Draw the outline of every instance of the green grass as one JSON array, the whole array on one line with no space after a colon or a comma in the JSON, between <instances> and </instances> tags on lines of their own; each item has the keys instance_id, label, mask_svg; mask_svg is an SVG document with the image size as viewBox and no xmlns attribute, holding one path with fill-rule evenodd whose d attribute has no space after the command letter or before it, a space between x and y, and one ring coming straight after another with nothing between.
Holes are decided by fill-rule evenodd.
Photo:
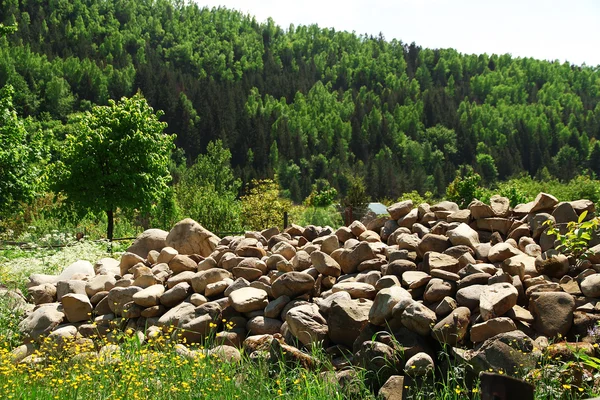
<instances>
[{"instance_id":1,"label":"green grass","mask_svg":"<svg viewBox=\"0 0 600 400\"><path fill-rule=\"evenodd\" d=\"M104 257L117 257L131 242L114 242L112 246L112 252L109 252L109 243L104 241L83 241L79 242L70 242L66 247L54 248L40 247L36 243L32 243L25 249L15 246L9 246L0 251L0 284L10 288L18 288L24 291L30 275L35 273L50 274L58 274L66 267L77 260L86 260L93 263Z\"/></svg>"},{"instance_id":2,"label":"green grass","mask_svg":"<svg viewBox=\"0 0 600 400\"><path fill-rule=\"evenodd\" d=\"M195 356L184 356L176 352L176 342L167 333L142 344L135 335L119 334L121 343L117 352L102 356L88 347L73 342L63 343L59 346L51 340L45 341L45 347L33 356L44 358L35 363L13 363L7 347L0 347L0 399L147 399L271 399L275 398L298 399L340 399L347 398L343 388L333 379L328 379L332 370L331 366L313 371L297 367L289 367L280 362L272 363L264 359L255 361L243 354L241 362L228 362L198 350ZM356 398L370 398L364 386Z\"/></svg>"}]
</instances>

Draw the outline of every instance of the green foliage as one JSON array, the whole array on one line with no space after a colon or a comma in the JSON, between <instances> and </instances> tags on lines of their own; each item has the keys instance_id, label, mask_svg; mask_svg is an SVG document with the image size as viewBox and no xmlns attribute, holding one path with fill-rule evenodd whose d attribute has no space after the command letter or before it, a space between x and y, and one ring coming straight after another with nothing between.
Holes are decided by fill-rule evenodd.
<instances>
[{"instance_id":1,"label":"green foliage","mask_svg":"<svg viewBox=\"0 0 600 400\"><path fill-rule=\"evenodd\" d=\"M433 195L430 191L426 192L422 195L415 190L410 192L404 193L395 201L399 202L407 200L412 200L414 205L417 206L423 203L427 203L431 204L431 203L435 202Z\"/></svg>"},{"instance_id":2,"label":"green foliage","mask_svg":"<svg viewBox=\"0 0 600 400\"><path fill-rule=\"evenodd\" d=\"M350 180L350 184L346 196L342 200L342 205L346 206L350 206L356 209L364 208L369 202L369 197L367 193L365 184L363 178L354 176Z\"/></svg>"},{"instance_id":3,"label":"green foliage","mask_svg":"<svg viewBox=\"0 0 600 400\"><path fill-rule=\"evenodd\" d=\"M14 90L12 86L8 85L0 89L0 143L3 143L0 147L0 215L5 215L19 207L20 203L31 201L40 184L41 170L40 166L41 156L41 143L28 135L22 120L17 117L12 101Z\"/></svg>"},{"instance_id":4,"label":"green foliage","mask_svg":"<svg viewBox=\"0 0 600 400\"><path fill-rule=\"evenodd\" d=\"M480 171L483 182L488 185L493 183L497 180L498 176L498 172L496 167L495 162L492 156L488 154L478 154L476 157L476 162L478 171Z\"/></svg>"},{"instance_id":5,"label":"green foliage","mask_svg":"<svg viewBox=\"0 0 600 400\"><path fill-rule=\"evenodd\" d=\"M17 114L51 126L43 134L62 141L63 124L73 115L141 90L154 108L164 110L169 133L177 133L177 143L191 162L212 142L219 139L232 151L231 166L242 182L278 176L282 190L297 204L310 195L314 183L325 178L343 197L347 195L350 174L363 175L366 191L373 199L394 198L414 190L442 196L461 165L471 165L488 186L523 173L548 180L551 176L564 182L585 171L598 175L598 122L600 118L600 72L597 68L500 55L461 54L453 49L429 49L395 40L332 30L315 25L280 28L273 19L260 23L250 15L223 8L202 8L195 3L168 0L122 3L115 0L89 0L69 2L5 2L0 5L2 32L0 36L0 85L10 84L15 88L14 103ZM178 172L172 168L175 182Z\"/></svg>"},{"instance_id":6,"label":"green foliage","mask_svg":"<svg viewBox=\"0 0 600 400\"><path fill-rule=\"evenodd\" d=\"M304 204L308 206L317 207L327 207L333 204L338 194L336 189L330 186L329 182L321 180L316 183L318 184L313 185L313 189L310 195L305 199Z\"/></svg>"},{"instance_id":7,"label":"green foliage","mask_svg":"<svg viewBox=\"0 0 600 400\"><path fill-rule=\"evenodd\" d=\"M568 182L563 183L555 179L550 178L545 180L539 180L531 178L530 176L525 175L520 177L498 184L498 191L504 196L511 198L509 195L511 191L515 192L515 205L519 203L525 203L534 200L538 193L543 192L550 193L556 197L560 201L572 201L582 199L587 199L592 201L598 205L600 202L600 181L592 179L588 176L580 175ZM511 199L511 205L513 205L513 199Z\"/></svg>"},{"instance_id":8,"label":"green foliage","mask_svg":"<svg viewBox=\"0 0 600 400\"><path fill-rule=\"evenodd\" d=\"M243 228L253 230L261 230L275 226L283 228L283 218L284 212L289 212L292 206L290 201L280 197L280 188L278 184L272 180L254 180L247 186L246 193L241 199L242 203L242 211L241 215Z\"/></svg>"},{"instance_id":9,"label":"green foliage","mask_svg":"<svg viewBox=\"0 0 600 400\"><path fill-rule=\"evenodd\" d=\"M481 199L483 192L480 185L481 181L480 175L474 172L470 166L462 167L461 174L454 179L447 188L446 193L446 198L451 201L456 202L460 208L466 208L474 198Z\"/></svg>"},{"instance_id":10,"label":"green foliage","mask_svg":"<svg viewBox=\"0 0 600 400\"><path fill-rule=\"evenodd\" d=\"M65 194L69 200L81 211L106 212L109 218L107 236L112 239L112 215L116 208L149 210L168 188L167 184L170 180L168 168L173 136L162 133L167 124L159 121L160 111L156 113L139 93L131 98L122 98L118 103L111 100L108 106L96 106L91 111L77 117L74 122L78 127L65 140L55 188Z\"/></svg>"},{"instance_id":11,"label":"green foliage","mask_svg":"<svg viewBox=\"0 0 600 400\"><path fill-rule=\"evenodd\" d=\"M558 227L556 227L552 220L548 220L544 223L550 227L547 230L548 235L554 236L561 243L555 248L566 255L575 257L578 262L586 259L590 255L589 248L589 243L593 236L598 230L600 226L600 217L596 217L585 221L588 213L586 209L579 217L577 222L571 221L567 224L566 231L563 235Z\"/></svg>"},{"instance_id":12,"label":"green foliage","mask_svg":"<svg viewBox=\"0 0 600 400\"><path fill-rule=\"evenodd\" d=\"M207 229L214 232L238 232L242 228L240 219L241 203L236 197L241 184L239 180L234 178L230 163L231 157L231 152L223 146L221 140L216 141L209 143L206 154L198 156L196 163L184 172L175 190L180 213L197 221Z\"/></svg>"},{"instance_id":13,"label":"green foliage","mask_svg":"<svg viewBox=\"0 0 600 400\"><path fill-rule=\"evenodd\" d=\"M297 220L293 221L300 226L312 225L319 226L329 226L335 229L336 228L343 225L343 222L341 214L334 205L331 205L323 207L312 206L306 207Z\"/></svg>"}]
</instances>

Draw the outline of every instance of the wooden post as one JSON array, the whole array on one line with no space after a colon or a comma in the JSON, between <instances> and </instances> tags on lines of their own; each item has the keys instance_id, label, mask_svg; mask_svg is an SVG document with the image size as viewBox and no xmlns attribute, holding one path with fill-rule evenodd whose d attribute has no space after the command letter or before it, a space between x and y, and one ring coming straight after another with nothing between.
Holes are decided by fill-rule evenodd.
<instances>
[{"instance_id":1,"label":"wooden post","mask_svg":"<svg viewBox=\"0 0 600 400\"><path fill-rule=\"evenodd\" d=\"M288 227L289 223L288 217L289 219L288 212L286 211L284 211L283 218L283 225L284 223L283 230L284 230Z\"/></svg>"},{"instance_id":2,"label":"wooden post","mask_svg":"<svg viewBox=\"0 0 600 400\"><path fill-rule=\"evenodd\" d=\"M353 215L352 206L348 206L345 210L345 226L349 226L352 222L353 218Z\"/></svg>"}]
</instances>

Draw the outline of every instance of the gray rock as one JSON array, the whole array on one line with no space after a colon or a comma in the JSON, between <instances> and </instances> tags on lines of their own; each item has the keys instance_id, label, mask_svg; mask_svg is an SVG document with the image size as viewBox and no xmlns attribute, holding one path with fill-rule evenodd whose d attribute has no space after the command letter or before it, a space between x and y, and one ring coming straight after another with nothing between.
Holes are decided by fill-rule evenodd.
<instances>
[{"instance_id":1,"label":"gray rock","mask_svg":"<svg viewBox=\"0 0 600 400\"><path fill-rule=\"evenodd\" d=\"M291 333L296 338L303 344L307 346L315 342L325 342L328 338L328 328L327 321L320 314L317 306L312 304L295 307L289 310L285 318Z\"/></svg>"},{"instance_id":2,"label":"gray rock","mask_svg":"<svg viewBox=\"0 0 600 400\"><path fill-rule=\"evenodd\" d=\"M437 318L435 312L431 310L421 303L413 302L404 309L401 315L401 321L404 326L410 330L425 336L429 334L432 326L436 323Z\"/></svg>"},{"instance_id":3,"label":"gray rock","mask_svg":"<svg viewBox=\"0 0 600 400\"><path fill-rule=\"evenodd\" d=\"M517 290L511 283L497 283L485 287L482 291L479 304L481 317L482 317L484 321L504 315L517 304L518 294Z\"/></svg>"}]
</instances>

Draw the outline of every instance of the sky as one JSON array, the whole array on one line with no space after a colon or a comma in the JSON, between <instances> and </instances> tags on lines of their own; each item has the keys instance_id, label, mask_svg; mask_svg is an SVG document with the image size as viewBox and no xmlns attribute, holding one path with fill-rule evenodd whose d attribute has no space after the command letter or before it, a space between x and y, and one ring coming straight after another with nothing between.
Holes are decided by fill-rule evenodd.
<instances>
[{"instance_id":1,"label":"sky","mask_svg":"<svg viewBox=\"0 0 600 400\"><path fill-rule=\"evenodd\" d=\"M376 36L381 32L387 40L395 39L429 48L454 48L463 53L511 54L515 57L531 57L539 59L566 61L572 64L594 66L600 65L600 0L343 0L295 0L194 0L201 6L213 7L220 6L236 9L256 17L257 21L263 22L269 17L286 30L290 24L301 25L317 24L322 27Z\"/></svg>"}]
</instances>

